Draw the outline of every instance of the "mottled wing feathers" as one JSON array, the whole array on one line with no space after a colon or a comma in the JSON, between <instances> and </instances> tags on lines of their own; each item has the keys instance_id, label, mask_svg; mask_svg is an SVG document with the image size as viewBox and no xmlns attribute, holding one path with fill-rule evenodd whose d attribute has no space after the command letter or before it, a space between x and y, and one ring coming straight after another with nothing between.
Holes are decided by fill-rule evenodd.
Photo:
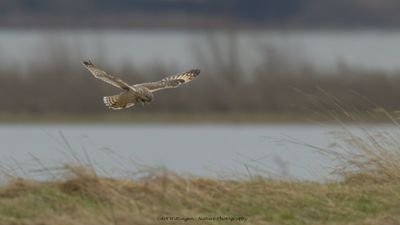
<instances>
[{"instance_id":1,"label":"mottled wing feathers","mask_svg":"<svg viewBox=\"0 0 400 225\"><path fill-rule=\"evenodd\" d=\"M200 71L199 69L194 69L180 74L168 77L165 78L160 81L171 81L176 80L182 83L180 84L189 82L195 78L199 75Z\"/></svg>"},{"instance_id":2,"label":"mottled wing feathers","mask_svg":"<svg viewBox=\"0 0 400 225\"><path fill-rule=\"evenodd\" d=\"M89 70L94 76L95 77L101 80L114 86L125 90L129 90L130 88L130 86L125 82L120 79L115 77L100 69L95 66L92 62L88 61L83 61L83 66L84 64L85 68Z\"/></svg>"},{"instance_id":3,"label":"mottled wing feathers","mask_svg":"<svg viewBox=\"0 0 400 225\"><path fill-rule=\"evenodd\" d=\"M173 88L178 87L181 83L180 81L174 80L172 81L163 81L144 83L135 85L134 87L143 87L148 89L152 92L153 92L164 89L169 88Z\"/></svg>"},{"instance_id":4,"label":"mottled wing feathers","mask_svg":"<svg viewBox=\"0 0 400 225\"><path fill-rule=\"evenodd\" d=\"M176 75L168 77L165 78L157 82L144 83L136 85L134 86L137 87L144 87L148 89L153 92L156 91L168 88L174 88L178 87L183 84L187 83L191 81L199 75L200 71L199 69L195 69Z\"/></svg>"}]
</instances>

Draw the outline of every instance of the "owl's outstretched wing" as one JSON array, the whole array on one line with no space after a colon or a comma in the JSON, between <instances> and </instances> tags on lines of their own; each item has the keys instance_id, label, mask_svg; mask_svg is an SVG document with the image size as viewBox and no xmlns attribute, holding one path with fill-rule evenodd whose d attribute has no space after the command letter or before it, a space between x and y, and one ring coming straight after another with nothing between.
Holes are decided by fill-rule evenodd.
<instances>
[{"instance_id":1,"label":"owl's outstretched wing","mask_svg":"<svg viewBox=\"0 0 400 225\"><path fill-rule=\"evenodd\" d=\"M148 89L152 92L158 91L163 89L180 87L179 86L181 85L189 82L196 78L199 75L200 71L199 69L195 69L176 75L168 77L156 82L145 83L139 84L134 85L134 87L144 87Z\"/></svg>"},{"instance_id":2,"label":"owl's outstretched wing","mask_svg":"<svg viewBox=\"0 0 400 225\"><path fill-rule=\"evenodd\" d=\"M130 90L130 86L125 82L120 79L115 77L100 69L95 66L92 62L88 61L83 61L82 63L85 67L87 69L97 78L116 87L126 90Z\"/></svg>"}]
</instances>

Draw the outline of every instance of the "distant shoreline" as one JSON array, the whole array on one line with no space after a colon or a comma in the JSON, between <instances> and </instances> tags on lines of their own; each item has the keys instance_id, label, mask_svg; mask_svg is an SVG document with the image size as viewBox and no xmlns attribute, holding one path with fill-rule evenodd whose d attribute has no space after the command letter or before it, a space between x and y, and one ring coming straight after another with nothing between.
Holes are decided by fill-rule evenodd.
<instances>
[{"instance_id":1,"label":"distant shoreline","mask_svg":"<svg viewBox=\"0 0 400 225\"><path fill-rule=\"evenodd\" d=\"M311 124L309 125L323 123L337 125L337 121L349 123L371 123L394 124L386 115L379 113L367 113L357 115L357 118L349 118L344 114L338 114L331 117L326 114L321 113L320 115L280 113L199 113L195 114L185 113L149 113L147 114L142 112L138 113L134 112L109 112L111 113L83 114L43 114L39 115L29 114L8 114L6 113L0 114L0 125L9 124L20 124L33 123L31 124L44 123L48 124L57 123L64 123L77 124L81 123L94 124L167 124L171 123L176 124Z\"/></svg>"}]
</instances>

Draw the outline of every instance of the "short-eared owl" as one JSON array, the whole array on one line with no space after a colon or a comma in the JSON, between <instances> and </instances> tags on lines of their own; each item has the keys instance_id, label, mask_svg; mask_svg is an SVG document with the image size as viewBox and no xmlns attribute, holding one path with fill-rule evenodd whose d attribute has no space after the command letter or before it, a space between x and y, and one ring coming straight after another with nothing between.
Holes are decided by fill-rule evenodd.
<instances>
[{"instance_id":1,"label":"short-eared owl","mask_svg":"<svg viewBox=\"0 0 400 225\"><path fill-rule=\"evenodd\" d=\"M119 109L128 108L133 106L137 103L147 104L153 100L153 92L169 88L175 88L181 85L189 82L195 78L199 75L200 71L199 69L195 69L176 75L168 77L156 82L152 82L132 85L130 85L118 78L117 78L98 68L90 61L83 61L83 65L97 78L114 86L120 88L125 91L121 93L116 95L110 96L105 96L103 99L105 105L112 109Z\"/></svg>"}]
</instances>

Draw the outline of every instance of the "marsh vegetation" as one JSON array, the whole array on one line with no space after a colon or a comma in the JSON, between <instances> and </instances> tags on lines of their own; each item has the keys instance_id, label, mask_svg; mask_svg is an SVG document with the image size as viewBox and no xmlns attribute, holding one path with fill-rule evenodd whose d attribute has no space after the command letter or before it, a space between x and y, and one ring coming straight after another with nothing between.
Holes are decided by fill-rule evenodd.
<instances>
[{"instance_id":1,"label":"marsh vegetation","mask_svg":"<svg viewBox=\"0 0 400 225\"><path fill-rule=\"evenodd\" d=\"M48 168L39 162L41 173L51 173L50 178L45 180L35 180L19 177L3 166L3 183L0 189L0 224L165 224L180 224L184 222L195 224L230 224L234 223L255 224L397 224L400 220L399 214L400 178L400 146L397 132L374 131L360 125L357 133L344 124L339 122L343 128L337 133L338 141L328 146L319 146L289 138L285 140L298 145L305 145L312 149L333 159L336 163L332 171L340 179L323 182L314 182L280 178L271 179L265 171L256 169L250 165L246 173L226 175L221 178L210 178L181 175L166 169L158 169L144 165L117 178L105 176L94 168L88 155L79 156L78 151L70 149L75 159L56 168ZM398 126L393 118L388 116L394 126Z\"/></svg>"}]
</instances>

